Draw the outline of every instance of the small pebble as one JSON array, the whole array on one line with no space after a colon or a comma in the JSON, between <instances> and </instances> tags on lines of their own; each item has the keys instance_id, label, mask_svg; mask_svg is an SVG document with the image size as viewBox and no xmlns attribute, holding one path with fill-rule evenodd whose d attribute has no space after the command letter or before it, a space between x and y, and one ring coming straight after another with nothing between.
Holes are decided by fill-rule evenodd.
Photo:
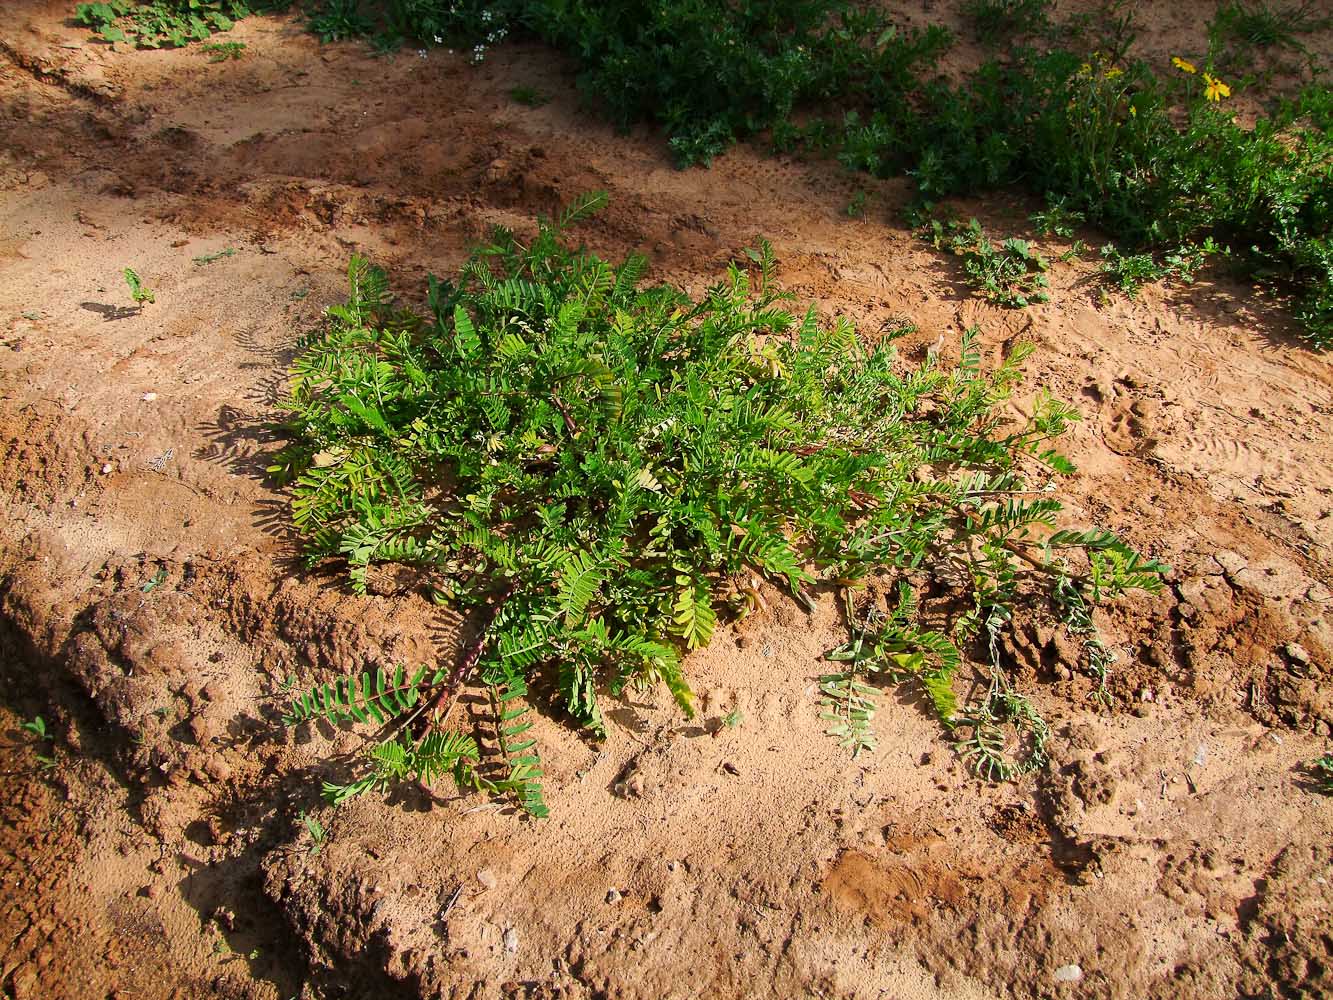
<instances>
[{"instance_id":1,"label":"small pebble","mask_svg":"<svg viewBox=\"0 0 1333 1000\"><path fill-rule=\"evenodd\" d=\"M515 929L511 927L505 930L502 938L505 951L512 954L518 950L519 941L517 933Z\"/></svg>"},{"instance_id":2,"label":"small pebble","mask_svg":"<svg viewBox=\"0 0 1333 1000\"><path fill-rule=\"evenodd\" d=\"M606 894L605 899L606 903L611 904L617 903L623 898L621 892L614 888L610 888Z\"/></svg>"},{"instance_id":3,"label":"small pebble","mask_svg":"<svg viewBox=\"0 0 1333 1000\"><path fill-rule=\"evenodd\" d=\"M1080 980L1083 974L1079 965L1072 964L1062 966L1055 970L1054 975L1055 982L1075 982Z\"/></svg>"},{"instance_id":4,"label":"small pebble","mask_svg":"<svg viewBox=\"0 0 1333 1000\"><path fill-rule=\"evenodd\" d=\"M212 722L200 715L195 715L189 722L187 726L196 745L202 747L207 745L217 734L216 728Z\"/></svg>"},{"instance_id":5,"label":"small pebble","mask_svg":"<svg viewBox=\"0 0 1333 1000\"><path fill-rule=\"evenodd\" d=\"M101 468L101 473L105 475L110 474L113 470L113 465L110 463L105 463Z\"/></svg>"},{"instance_id":6,"label":"small pebble","mask_svg":"<svg viewBox=\"0 0 1333 1000\"><path fill-rule=\"evenodd\" d=\"M143 394L142 399L145 402L152 402L156 400L157 396L156 392L148 392Z\"/></svg>"},{"instance_id":7,"label":"small pebble","mask_svg":"<svg viewBox=\"0 0 1333 1000\"><path fill-rule=\"evenodd\" d=\"M1309 664L1309 653L1301 644L1293 642L1285 645L1284 650L1288 658L1294 662L1302 664Z\"/></svg>"},{"instance_id":8,"label":"small pebble","mask_svg":"<svg viewBox=\"0 0 1333 1000\"><path fill-rule=\"evenodd\" d=\"M215 754L207 758L204 765L204 771L211 780L222 782L227 781L232 775L231 768L220 755Z\"/></svg>"},{"instance_id":9,"label":"small pebble","mask_svg":"<svg viewBox=\"0 0 1333 1000\"><path fill-rule=\"evenodd\" d=\"M489 890L495 888L497 884L497 877L488 869L482 869L477 874L477 879L485 889Z\"/></svg>"}]
</instances>

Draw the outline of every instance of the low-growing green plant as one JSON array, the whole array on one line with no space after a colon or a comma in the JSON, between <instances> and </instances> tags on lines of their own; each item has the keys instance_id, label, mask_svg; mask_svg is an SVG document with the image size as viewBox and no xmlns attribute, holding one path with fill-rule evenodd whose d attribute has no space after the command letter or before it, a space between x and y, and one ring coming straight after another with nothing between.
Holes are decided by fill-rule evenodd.
<instances>
[{"instance_id":1,"label":"low-growing green plant","mask_svg":"<svg viewBox=\"0 0 1333 1000\"><path fill-rule=\"evenodd\" d=\"M317 856L322 850L327 840L327 830L317 818L301 811L299 818L310 840L310 845L307 852L310 857Z\"/></svg>"},{"instance_id":2,"label":"low-growing green plant","mask_svg":"<svg viewBox=\"0 0 1333 1000\"><path fill-rule=\"evenodd\" d=\"M512 100L527 107L540 107L550 102L550 96L534 88L526 86L519 86L511 89L509 95Z\"/></svg>"},{"instance_id":3,"label":"low-growing green plant","mask_svg":"<svg viewBox=\"0 0 1333 1000\"><path fill-rule=\"evenodd\" d=\"M27 733L34 738L38 745L54 741L54 737L46 721L41 715L37 715L33 719L22 722L19 726L20 730ZM42 771L51 771L59 765L53 753L47 754L39 752L34 748L33 756Z\"/></svg>"},{"instance_id":4,"label":"low-growing green plant","mask_svg":"<svg viewBox=\"0 0 1333 1000\"><path fill-rule=\"evenodd\" d=\"M1006 39L1043 32L1050 27L1050 10L1053 0L965 0L962 9L963 13L971 22L980 40L985 44L994 45Z\"/></svg>"},{"instance_id":5,"label":"low-growing green plant","mask_svg":"<svg viewBox=\"0 0 1333 1000\"><path fill-rule=\"evenodd\" d=\"M20 729L30 734L40 741L50 740L51 736L43 716L37 715L31 720L26 721L20 724Z\"/></svg>"},{"instance_id":6,"label":"low-growing green plant","mask_svg":"<svg viewBox=\"0 0 1333 1000\"><path fill-rule=\"evenodd\" d=\"M78 22L91 28L107 42L124 43L140 48L182 47L192 42L205 40L215 33L229 31L234 25L235 21L248 15L253 7L243 0L118 0L99 0L99 2L78 4L74 17Z\"/></svg>"},{"instance_id":7,"label":"low-growing green plant","mask_svg":"<svg viewBox=\"0 0 1333 1000\"><path fill-rule=\"evenodd\" d=\"M1068 238L1073 236L1075 226L1085 221L1084 213L1068 209L1066 198L1057 198L1052 201L1045 210L1034 213L1029 217L1041 235Z\"/></svg>"},{"instance_id":8,"label":"low-growing green plant","mask_svg":"<svg viewBox=\"0 0 1333 1000\"><path fill-rule=\"evenodd\" d=\"M1200 246L1186 245L1164 254L1160 262L1152 253L1124 254L1113 244L1104 245L1100 253L1104 259L1100 270L1131 299L1136 299L1143 285L1173 278L1188 284L1193 282L1196 274L1208 257L1219 252L1217 245L1209 238Z\"/></svg>"},{"instance_id":9,"label":"low-growing green plant","mask_svg":"<svg viewBox=\"0 0 1333 1000\"><path fill-rule=\"evenodd\" d=\"M795 110L831 101L838 109L899 103L918 87L951 40L948 31L936 25L922 30L899 25L877 7L836 0L745 0L724 4L699 3L694 0L638 0L608 5L541 0L522 4L522 20L538 37L576 56L584 69L579 82L591 99L623 128L642 120L656 121L665 129L670 147L681 165L706 164L736 141L769 129L791 129Z\"/></svg>"},{"instance_id":10,"label":"low-growing green plant","mask_svg":"<svg viewBox=\"0 0 1333 1000\"><path fill-rule=\"evenodd\" d=\"M1326 7L1313 0L1277 7L1263 0L1223 0L1208 27L1212 51L1220 55L1224 53L1243 59L1250 58L1246 50L1261 49L1285 49L1308 53L1298 36L1319 31L1333 24L1333 15L1329 14Z\"/></svg>"},{"instance_id":11,"label":"low-growing green plant","mask_svg":"<svg viewBox=\"0 0 1333 1000\"><path fill-rule=\"evenodd\" d=\"M309 22L309 30L317 36L321 42L328 43L369 36L375 30L375 22L363 12L361 0L322 0L313 8Z\"/></svg>"},{"instance_id":12,"label":"low-growing green plant","mask_svg":"<svg viewBox=\"0 0 1333 1000\"><path fill-rule=\"evenodd\" d=\"M1333 751L1329 751L1309 763L1306 768L1312 786L1315 790L1327 795L1333 795Z\"/></svg>"},{"instance_id":13,"label":"low-growing green plant","mask_svg":"<svg viewBox=\"0 0 1333 1000\"><path fill-rule=\"evenodd\" d=\"M932 244L960 258L970 282L988 301L1013 308L1021 308L1030 304L1049 301L1047 274L1050 262L1032 247L1031 242L1015 237L1008 238L998 245L992 243L977 220L973 217L966 225L957 220L941 221L932 219L928 232Z\"/></svg>"},{"instance_id":14,"label":"low-growing green plant","mask_svg":"<svg viewBox=\"0 0 1333 1000\"><path fill-rule=\"evenodd\" d=\"M213 253L192 257L193 264L197 266L204 266L226 258L233 257L238 251L234 248L228 247Z\"/></svg>"},{"instance_id":15,"label":"low-growing green plant","mask_svg":"<svg viewBox=\"0 0 1333 1000\"><path fill-rule=\"evenodd\" d=\"M230 60L240 60L246 48L246 43L236 41L220 42L202 45L200 51L208 56L210 63L218 63Z\"/></svg>"},{"instance_id":16,"label":"low-growing green plant","mask_svg":"<svg viewBox=\"0 0 1333 1000\"><path fill-rule=\"evenodd\" d=\"M141 278L132 268L126 267L122 272L129 289L131 297L134 303L141 308L145 303L155 303L155 297L153 291L144 285Z\"/></svg>"},{"instance_id":17,"label":"low-growing green plant","mask_svg":"<svg viewBox=\"0 0 1333 1000\"><path fill-rule=\"evenodd\" d=\"M1018 347L995 372L983 373L973 331L964 338L960 366L946 372L931 359L902 368L890 339L870 348L847 322L790 313L774 283L774 251L763 241L698 301L671 287L641 287L647 261L634 255L616 267L561 240L563 229L602 202L589 197L525 241L503 228L464 265L456 281L430 281L428 315L395 306L385 274L356 258L349 268L349 301L333 308L291 369L291 441L270 470L292 488L292 515L311 565L331 559L345 566L352 589L365 593L382 562L413 566L436 600L473 616L477 636L449 666L370 671L316 685L292 702L287 721L351 721L383 727L362 778L325 788L332 801L411 778L428 784L449 773L460 785L511 794L526 811L544 815L538 750L521 716L535 689L593 739L606 735L602 697L653 684L664 684L687 717L694 712L684 656L708 644L722 620L747 613L761 576L809 606L818 587L853 590L871 574L897 577L901 595L891 615L848 603L852 635L822 683L832 731L854 750L868 743L874 675L922 685L949 730L991 734L1007 721L991 699L956 714L950 679L978 642L994 686L1004 687L996 643L1016 607L1034 600L1058 612L1057 586L1074 590L1090 605L1134 587L1156 589L1162 566L1138 555L1108 531L1059 529L1050 478L1073 468L1051 445L1077 413L1043 394L1027 424L1008 427L994 409L1011 393L1030 347ZM490 690L500 759L488 760L472 736L447 725L460 688L476 681ZM948 624L926 629L915 607L923 595L947 612Z\"/></svg>"}]
</instances>

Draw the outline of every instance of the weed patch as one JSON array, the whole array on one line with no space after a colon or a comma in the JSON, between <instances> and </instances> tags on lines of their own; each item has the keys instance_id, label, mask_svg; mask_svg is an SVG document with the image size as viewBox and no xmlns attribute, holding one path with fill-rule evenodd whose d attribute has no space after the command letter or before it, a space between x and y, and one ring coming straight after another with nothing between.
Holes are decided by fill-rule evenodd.
<instances>
[{"instance_id":1,"label":"weed patch","mask_svg":"<svg viewBox=\"0 0 1333 1000\"><path fill-rule=\"evenodd\" d=\"M437 601L473 616L479 636L454 663L337 678L304 691L287 711L294 725L318 718L390 725L359 778L325 788L332 802L411 778L429 784L449 774L461 785L511 795L525 810L544 814L539 755L522 716L536 689L592 740L606 735L602 698L664 684L687 717L695 714L686 654L707 645L721 623L755 608L764 580L810 606L818 589L843 591L850 633L821 684L829 730L854 752L873 743L873 705L883 682L917 684L988 776L1004 776L1040 761L1045 729L1002 671L996 646L1016 607L1043 605L1062 618L1133 588L1157 589L1162 568L1105 531L1062 528L1052 482L1073 469L1052 444L1077 413L1044 395L1027 423L1008 427L994 410L1017 385L1026 345L990 374L982 371L974 331L964 338L960 366L901 365L890 339L868 348L849 323L789 312L776 285L774 252L761 241L698 301L665 285L642 287L645 259L633 256L616 266L562 241L562 229L601 203L589 198L525 242L503 228L449 281L431 279L426 317L394 305L385 274L354 258L347 303L333 308L292 369L290 443L271 469L292 488L292 520L305 537L308 563L340 562L354 591L365 592L383 562L415 567ZM490 690L499 759L487 759L474 736L447 725L457 693L472 682ZM991 692L979 705L957 706L952 681L970 650L985 663ZM872 575L896 578L899 595L891 609L865 597L860 587ZM1032 744L1023 760L1010 760L1006 726ZM942 611L928 628L917 604L925 598Z\"/></svg>"},{"instance_id":2,"label":"weed patch","mask_svg":"<svg viewBox=\"0 0 1333 1000\"><path fill-rule=\"evenodd\" d=\"M1214 18L1209 25L1209 49L1211 57L1221 65L1240 71L1249 70L1279 54L1293 54L1302 57L1312 69L1317 69L1317 62L1300 38L1333 25L1333 16L1320 10L1320 5L1312 0L1277 7L1263 0L1226 0L1219 4Z\"/></svg>"},{"instance_id":3,"label":"weed patch","mask_svg":"<svg viewBox=\"0 0 1333 1000\"><path fill-rule=\"evenodd\" d=\"M99 2L79 4L75 13L76 21L93 29L105 41L141 48L182 47L194 42L206 40L216 32L229 31L237 20L250 14L253 8L242 0L153 0L149 2L134 0L99 0Z\"/></svg>"},{"instance_id":4,"label":"weed patch","mask_svg":"<svg viewBox=\"0 0 1333 1000\"><path fill-rule=\"evenodd\" d=\"M1032 247L1029 241L1014 237L1008 238L998 245L992 243L974 217L966 224L954 220L947 223L932 219L927 235L933 245L960 258L970 282L989 302L1019 309L1030 304L1049 301L1047 272L1050 262Z\"/></svg>"},{"instance_id":5,"label":"weed patch","mask_svg":"<svg viewBox=\"0 0 1333 1000\"><path fill-rule=\"evenodd\" d=\"M1306 766L1306 770L1311 788L1326 795L1333 795L1333 750L1315 759Z\"/></svg>"},{"instance_id":6,"label":"weed patch","mask_svg":"<svg viewBox=\"0 0 1333 1000\"><path fill-rule=\"evenodd\" d=\"M531 87L519 86L511 89L509 93L511 100L528 107L540 107L550 102L550 96Z\"/></svg>"},{"instance_id":7,"label":"weed patch","mask_svg":"<svg viewBox=\"0 0 1333 1000\"><path fill-rule=\"evenodd\" d=\"M1044 32L1051 27L1050 14L1051 0L966 0L961 11L972 24L980 41L988 45L995 45L1004 40L1019 36Z\"/></svg>"},{"instance_id":8,"label":"weed patch","mask_svg":"<svg viewBox=\"0 0 1333 1000\"><path fill-rule=\"evenodd\" d=\"M218 43L209 43L202 45L200 51L208 56L209 63L217 63L240 60L243 56L246 46L244 42L229 41Z\"/></svg>"},{"instance_id":9,"label":"weed patch","mask_svg":"<svg viewBox=\"0 0 1333 1000\"><path fill-rule=\"evenodd\" d=\"M1101 249L1103 260L1100 271L1131 299L1136 298L1143 285L1173 278L1189 284L1208 256L1220 251L1210 238L1201 246L1186 245L1164 255L1160 262L1152 253L1125 254L1112 244L1108 244Z\"/></svg>"}]
</instances>

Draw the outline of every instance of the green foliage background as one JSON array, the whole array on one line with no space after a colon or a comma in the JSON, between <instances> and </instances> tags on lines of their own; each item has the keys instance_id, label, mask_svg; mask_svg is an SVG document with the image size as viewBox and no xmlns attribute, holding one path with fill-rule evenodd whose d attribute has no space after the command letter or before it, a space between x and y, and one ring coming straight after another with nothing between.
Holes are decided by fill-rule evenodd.
<instances>
[{"instance_id":1,"label":"green foliage background","mask_svg":"<svg viewBox=\"0 0 1333 1000\"><path fill-rule=\"evenodd\" d=\"M983 35L1038 36L1051 44L1019 45L953 84L934 69L952 39L943 27L903 28L877 7L838 0L745 0L723 4L689 0L605 4L582 0L323 0L312 5L311 27L326 41L365 35L386 49L402 43L470 46L474 61L505 36L535 36L572 56L590 103L623 127L646 120L660 124L681 166L707 163L737 140L763 135L778 149L834 154L848 168L881 177L910 175L922 200L1017 187L1059 203L1131 250L1163 257L1212 240L1244 272L1291 296L1295 313L1315 345L1333 345L1333 150L1333 95L1318 83L1243 128L1223 106L1206 101L1204 78L1130 58L1133 18L1122 11L1099 56L1088 57L1067 34L1057 35L1045 2L978 2L967 8ZM108 37L143 45L180 44L226 28L249 9L243 0L108 0L78 6L78 17ZM1231 4L1214 21L1210 51L1229 60L1236 39L1255 35L1255 10ZM1268 15L1260 43L1283 19Z\"/></svg>"}]
</instances>

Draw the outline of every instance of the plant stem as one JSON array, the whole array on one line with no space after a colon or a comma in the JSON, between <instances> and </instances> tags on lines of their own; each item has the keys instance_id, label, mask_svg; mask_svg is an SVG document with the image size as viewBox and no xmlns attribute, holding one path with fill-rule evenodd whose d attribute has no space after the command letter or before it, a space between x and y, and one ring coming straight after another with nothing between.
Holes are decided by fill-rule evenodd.
<instances>
[{"instance_id":1,"label":"plant stem","mask_svg":"<svg viewBox=\"0 0 1333 1000\"><path fill-rule=\"evenodd\" d=\"M431 720L428 726L428 731L443 727L455 703L455 694L476 668L487 641L490 627L499 616L505 604L515 591L517 584L512 581L498 599L486 624L458 661L438 691L427 705L425 711ZM447 706L446 712L440 716L440 708Z\"/></svg>"}]
</instances>

